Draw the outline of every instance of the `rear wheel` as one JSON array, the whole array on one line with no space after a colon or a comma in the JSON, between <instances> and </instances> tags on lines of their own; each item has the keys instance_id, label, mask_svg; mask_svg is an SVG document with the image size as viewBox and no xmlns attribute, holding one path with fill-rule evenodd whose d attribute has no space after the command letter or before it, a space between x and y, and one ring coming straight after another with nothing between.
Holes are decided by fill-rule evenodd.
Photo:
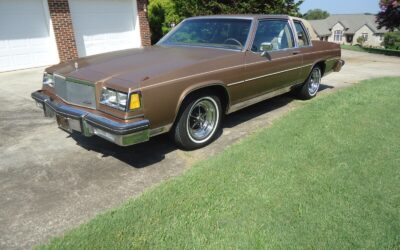
<instances>
[{"instance_id":1,"label":"rear wheel","mask_svg":"<svg viewBox=\"0 0 400 250\"><path fill-rule=\"evenodd\" d=\"M316 96L319 89L322 77L322 72L320 66L315 66L317 67L314 67L309 77L300 90L299 96L303 99L310 99Z\"/></svg>"},{"instance_id":2,"label":"rear wheel","mask_svg":"<svg viewBox=\"0 0 400 250\"><path fill-rule=\"evenodd\" d=\"M174 131L174 138L176 143L183 148L189 150L202 147L212 142L219 127L221 122L221 103L219 98L214 95L199 95L197 96L193 96L184 103L183 110L178 118Z\"/></svg>"}]
</instances>

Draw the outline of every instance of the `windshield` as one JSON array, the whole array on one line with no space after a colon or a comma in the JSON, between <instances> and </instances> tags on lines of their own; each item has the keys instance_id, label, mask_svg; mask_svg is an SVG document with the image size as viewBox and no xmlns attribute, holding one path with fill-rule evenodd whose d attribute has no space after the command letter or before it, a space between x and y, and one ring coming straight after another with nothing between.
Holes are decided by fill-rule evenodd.
<instances>
[{"instance_id":1,"label":"windshield","mask_svg":"<svg viewBox=\"0 0 400 250\"><path fill-rule=\"evenodd\" d=\"M159 45L172 46L177 46L181 45L186 46L198 46L207 47L222 48L238 50L242 50L247 40L251 25L251 20L241 19L220 19L194 19L185 21L169 34L164 39L160 41Z\"/></svg>"}]
</instances>

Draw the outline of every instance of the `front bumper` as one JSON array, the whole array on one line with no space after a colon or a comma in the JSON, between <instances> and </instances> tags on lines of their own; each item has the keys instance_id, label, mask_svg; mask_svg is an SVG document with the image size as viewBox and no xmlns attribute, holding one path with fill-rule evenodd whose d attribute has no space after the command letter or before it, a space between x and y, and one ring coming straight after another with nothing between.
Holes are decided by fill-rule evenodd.
<instances>
[{"instance_id":1,"label":"front bumper","mask_svg":"<svg viewBox=\"0 0 400 250\"><path fill-rule=\"evenodd\" d=\"M89 137L95 135L121 146L128 146L143 142L148 141L150 136L149 129L150 122L144 119L142 120L130 123L118 122L68 105L54 101L51 97L45 94L41 91L36 91L31 94L32 98L35 100L37 105L44 110L44 116L47 117L56 118L59 127L64 130L71 133L75 131L82 133L84 136Z\"/></svg>"}]
</instances>

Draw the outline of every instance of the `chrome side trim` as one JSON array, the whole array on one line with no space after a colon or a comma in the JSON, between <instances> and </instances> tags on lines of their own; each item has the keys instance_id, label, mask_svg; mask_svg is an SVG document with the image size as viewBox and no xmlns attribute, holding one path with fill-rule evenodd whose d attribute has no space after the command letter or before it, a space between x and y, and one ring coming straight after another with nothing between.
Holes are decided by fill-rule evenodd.
<instances>
[{"instance_id":1,"label":"chrome side trim","mask_svg":"<svg viewBox=\"0 0 400 250\"><path fill-rule=\"evenodd\" d=\"M164 84L165 84L177 81L191 78L199 76L206 75L211 73L215 73L221 71L227 70L244 67L244 65L240 64L242 65L239 65L223 68L206 72L195 74L187 76L174 79L158 83L153 85L147 86L142 87L142 89L153 88L159 85Z\"/></svg>"},{"instance_id":2,"label":"chrome side trim","mask_svg":"<svg viewBox=\"0 0 400 250\"><path fill-rule=\"evenodd\" d=\"M250 81L259 79L264 78L270 76L279 74L291 71L304 68L307 67L312 66L312 64L308 64L306 65L294 68L281 71L268 74L252 78L247 79L243 81L231 83L227 85L228 87L243 83Z\"/></svg>"},{"instance_id":3,"label":"chrome side trim","mask_svg":"<svg viewBox=\"0 0 400 250\"><path fill-rule=\"evenodd\" d=\"M254 98L232 105L229 109L227 113L228 114L235 112L239 110L247 107L270 98L284 94L290 92L297 84L295 84L295 85L287 87L270 92L267 93Z\"/></svg>"},{"instance_id":4,"label":"chrome side trim","mask_svg":"<svg viewBox=\"0 0 400 250\"><path fill-rule=\"evenodd\" d=\"M233 83L227 84L228 88L230 86L232 86L244 83L246 80L244 80L242 81L235 82Z\"/></svg>"}]
</instances>

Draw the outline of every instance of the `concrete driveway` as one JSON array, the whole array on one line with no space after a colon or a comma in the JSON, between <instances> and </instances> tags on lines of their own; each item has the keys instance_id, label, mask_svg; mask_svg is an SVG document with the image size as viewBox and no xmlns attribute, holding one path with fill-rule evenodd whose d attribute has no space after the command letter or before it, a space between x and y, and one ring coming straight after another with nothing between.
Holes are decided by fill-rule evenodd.
<instances>
[{"instance_id":1,"label":"concrete driveway","mask_svg":"<svg viewBox=\"0 0 400 250\"><path fill-rule=\"evenodd\" d=\"M2 100L0 113L0 249L24 249L47 241L50 237L58 235L92 218L97 214L119 205L128 199L138 195L148 188L182 173L196 162L222 151L242 138L259 129L270 125L272 121L302 103L295 101L287 94L261 103L226 117L223 132L219 139L211 145L203 149L191 152L179 151L168 137L164 135L154 138L149 142L127 148L120 148L98 138L88 139L78 135L69 135L58 129L53 121L44 118L41 111L37 109L29 94L40 87L43 68L0 74L0 100ZM351 85L363 79L382 76L400 76L400 59L396 58L357 52L343 51L343 56L346 61L346 65L341 73L332 74L325 78L322 94L331 92Z\"/></svg>"}]
</instances>

